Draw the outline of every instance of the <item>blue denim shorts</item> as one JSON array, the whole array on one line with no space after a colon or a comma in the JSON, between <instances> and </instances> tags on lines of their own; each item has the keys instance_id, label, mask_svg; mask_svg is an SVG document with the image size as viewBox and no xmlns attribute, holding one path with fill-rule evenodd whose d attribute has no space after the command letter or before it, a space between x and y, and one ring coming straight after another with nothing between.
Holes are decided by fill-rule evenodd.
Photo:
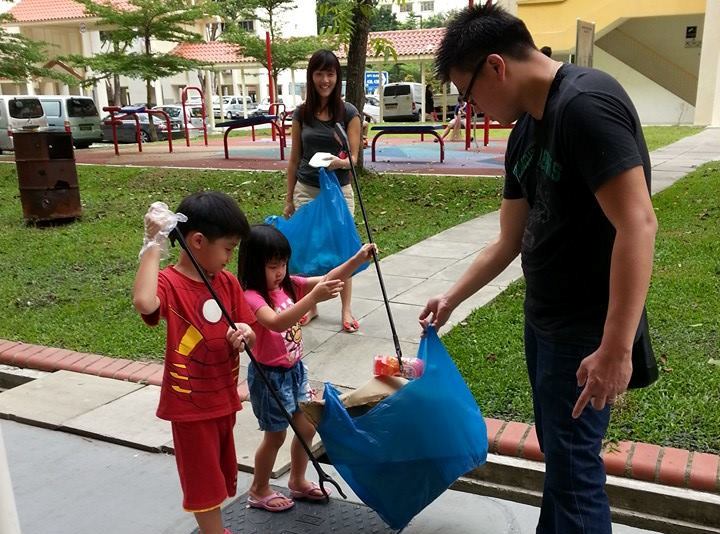
<instances>
[{"instance_id":1,"label":"blue denim shorts","mask_svg":"<svg viewBox=\"0 0 720 534\"><path fill-rule=\"evenodd\" d=\"M286 371L275 368L263 367L264 372L281 399L286 410L291 416L300 410L299 402L310 401L310 392L307 375L307 369L302 361L298 361L294 366ZM290 425L263 380L258 374L255 364L250 363L248 370L248 384L253 412L258 420L260 430L272 432L283 431Z\"/></svg>"}]
</instances>

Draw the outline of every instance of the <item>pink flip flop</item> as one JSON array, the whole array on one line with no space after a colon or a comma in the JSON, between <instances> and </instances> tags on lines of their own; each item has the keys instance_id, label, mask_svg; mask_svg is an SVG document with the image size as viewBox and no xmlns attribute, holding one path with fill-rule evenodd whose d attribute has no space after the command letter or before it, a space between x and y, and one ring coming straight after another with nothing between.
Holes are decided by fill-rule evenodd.
<instances>
[{"instance_id":1,"label":"pink flip flop","mask_svg":"<svg viewBox=\"0 0 720 534\"><path fill-rule=\"evenodd\" d=\"M343 321L342 326L344 331L348 333L353 333L358 331L360 326L357 320L353 318L353 320L351 321Z\"/></svg>"},{"instance_id":2,"label":"pink flip flop","mask_svg":"<svg viewBox=\"0 0 720 534\"><path fill-rule=\"evenodd\" d=\"M263 509L272 512L281 512L293 507L295 503L291 500L287 503L283 505L274 506L269 503L274 499L286 499L288 498L278 492L274 492L269 495L260 499L256 499L248 495L247 504L248 508L254 508Z\"/></svg>"},{"instance_id":3,"label":"pink flip flop","mask_svg":"<svg viewBox=\"0 0 720 534\"><path fill-rule=\"evenodd\" d=\"M294 499L301 499L318 501L327 499L322 492L322 490L318 484L311 482L310 487L309 487L303 491L295 490L290 490L290 496ZM327 490L328 496L331 494L331 490L329 489Z\"/></svg>"},{"instance_id":4,"label":"pink flip flop","mask_svg":"<svg viewBox=\"0 0 720 534\"><path fill-rule=\"evenodd\" d=\"M316 313L312 315L307 314L303 315L299 321L300 326L305 326L318 316L318 313Z\"/></svg>"}]
</instances>

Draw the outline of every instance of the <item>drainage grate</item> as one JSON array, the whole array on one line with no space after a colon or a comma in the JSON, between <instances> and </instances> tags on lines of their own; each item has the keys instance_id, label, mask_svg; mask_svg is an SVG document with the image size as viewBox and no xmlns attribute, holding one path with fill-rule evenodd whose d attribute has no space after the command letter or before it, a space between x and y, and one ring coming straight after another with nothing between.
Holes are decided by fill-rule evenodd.
<instances>
[{"instance_id":1,"label":"drainage grate","mask_svg":"<svg viewBox=\"0 0 720 534\"><path fill-rule=\"evenodd\" d=\"M361 532L367 534L387 534L396 532L388 527L373 510L364 505L331 498L329 504L297 500L294 507L284 512L275 513L246 507L247 493L237 498L223 509L223 525L235 534L354 534ZM287 495L287 488L273 487L274 490L282 491ZM198 528L191 534L199 534Z\"/></svg>"}]
</instances>

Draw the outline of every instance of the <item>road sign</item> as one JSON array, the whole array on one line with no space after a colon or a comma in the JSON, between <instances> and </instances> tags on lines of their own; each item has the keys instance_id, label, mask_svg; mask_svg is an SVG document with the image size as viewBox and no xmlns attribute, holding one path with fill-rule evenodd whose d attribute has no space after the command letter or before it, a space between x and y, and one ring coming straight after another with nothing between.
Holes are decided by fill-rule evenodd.
<instances>
[{"instance_id":1,"label":"road sign","mask_svg":"<svg viewBox=\"0 0 720 534\"><path fill-rule=\"evenodd\" d=\"M387 71L365 71L365 82L366 92L371 93L375 91L379 87L380 83L380 75L382 75L382 84L386 86L389 82L389 75Z\"/></svg>"}]
</instances>

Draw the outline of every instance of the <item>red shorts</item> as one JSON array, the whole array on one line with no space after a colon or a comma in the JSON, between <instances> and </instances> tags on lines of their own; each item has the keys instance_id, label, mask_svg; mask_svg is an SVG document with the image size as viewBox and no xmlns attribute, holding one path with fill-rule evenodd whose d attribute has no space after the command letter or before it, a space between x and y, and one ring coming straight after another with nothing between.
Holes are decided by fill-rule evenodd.
<instances>
[{"instance_id":1,"label":"red shorts","mask_svg":"<svg viewBox=\"0 0 720 534\"><path fill-rule=\"evenodd\" d=\"M190 422L172 422L172 427L175 456L184 497L183 506L187 512L203 512L219 507L227 497L235 495L236 491L238 469L233 436L236 414L232 414L214 419Z\"/></svg>"}]
</instances>

